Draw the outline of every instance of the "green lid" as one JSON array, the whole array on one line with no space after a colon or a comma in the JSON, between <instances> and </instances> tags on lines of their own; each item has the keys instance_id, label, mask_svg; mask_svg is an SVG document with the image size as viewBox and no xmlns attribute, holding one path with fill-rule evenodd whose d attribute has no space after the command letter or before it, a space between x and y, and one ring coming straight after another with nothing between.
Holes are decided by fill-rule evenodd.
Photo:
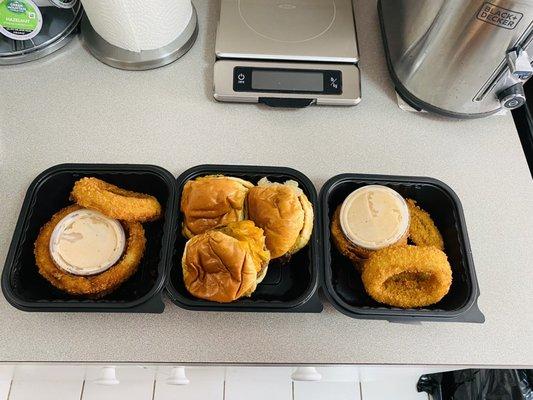
<instances>
[{"instance_id":1,"label":"green lid","mask_svg":"<svg viewBox=\"0 0 533 400\"><path fill-rule=\"evenodd\" d=\"M38 35L42 27L42 15L40 10L32 0L0 0L0 33L11 39L21 41L29 40Z\"/></svg>"}]
</instances>

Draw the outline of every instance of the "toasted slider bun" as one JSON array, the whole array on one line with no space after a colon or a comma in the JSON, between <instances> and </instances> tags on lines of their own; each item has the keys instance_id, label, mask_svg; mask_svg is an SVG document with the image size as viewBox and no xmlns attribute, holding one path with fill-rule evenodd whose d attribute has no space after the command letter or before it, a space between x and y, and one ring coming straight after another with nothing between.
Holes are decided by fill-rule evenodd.
<instances>
[{"instance_id":1,"label":"toasted slider bun","mask_svg":"<svg viewBox=\"0 0 533 400\"><path fill-rule=\"evenodd\" d=\"M252 221L233 222L222 228L208 231L202 234L195 236L186 243L182 260L183 277L186 288L194 297L221 303L227 303L252 294L255 290L258 284L265 276L270 256L265 244L265 237L262 229L256 227Z\"/></svg>"},{"instance_id":2,"label":"toasted slider bun","mask_svg":"<svg viewBox=\"0 0 533 400\"><path fill-rule=\"evenodd\" d=\"M313 206L295 181L289 181L284 184L270 182L265 178L248 192L247 204L248 218L265 231L267 248L269 249L273 259L288 255L292 255L306 246L310 239L313 227Z\"/></svg>"},{"instance_id":3,"label":"toasted slider bun","mask_svg":"<svg viewBox=\"0 0 533 400\"><path fill-rule=\"evenodd\" d=\"M209 230L226 225L232 222L241 221L245 219L245 210L244 205L247 193L254 184L238 178L212 175L191 180L186 183L182 192L181 205L181 210L184 215L183 230L184 237L191 238L195 235L201 234Z\"/></svg>"}]
</instances>

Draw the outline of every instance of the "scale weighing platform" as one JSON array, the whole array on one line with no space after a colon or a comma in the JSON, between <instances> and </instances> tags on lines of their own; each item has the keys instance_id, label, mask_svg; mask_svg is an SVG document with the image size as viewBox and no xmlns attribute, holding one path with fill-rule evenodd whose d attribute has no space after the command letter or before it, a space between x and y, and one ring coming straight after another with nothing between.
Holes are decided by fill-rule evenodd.
<instances>
[{"instance_id":1,"label":"scale weighing platform","mask_svg":"<svg viewBox=\"0 0 533 400\"><path fill-rule=\"evenodd\" d=\"M234 102L262 103L276 107L304 107L314 104L352 106L358 104L361 99L359 60L352 0L221 0L220 20L217 31L215 51L217 59L214 68L214 96L217 101Z\"/></svg>"}]
</instances>

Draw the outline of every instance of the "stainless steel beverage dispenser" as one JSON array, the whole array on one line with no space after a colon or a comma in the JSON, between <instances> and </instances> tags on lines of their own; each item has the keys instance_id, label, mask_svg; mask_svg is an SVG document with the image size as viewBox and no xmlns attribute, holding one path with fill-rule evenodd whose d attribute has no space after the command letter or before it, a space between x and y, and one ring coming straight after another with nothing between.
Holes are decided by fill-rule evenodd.
<instances>
[{"instance_id":1,"label":"stainless steel beverage dispenser","mask_svg":"<svg viewBox=\"0 0 533 400\"><path fill-rule=\"evenodd\" d=\"M533 59L533 0L380 0L378 4L382 32L389 69L399 95L408 103L415 108L458 118L470 118L488 116L503 109L514 109L526 103L523 85L533 74L531 63Z\"/></svg>"}]
</instances>

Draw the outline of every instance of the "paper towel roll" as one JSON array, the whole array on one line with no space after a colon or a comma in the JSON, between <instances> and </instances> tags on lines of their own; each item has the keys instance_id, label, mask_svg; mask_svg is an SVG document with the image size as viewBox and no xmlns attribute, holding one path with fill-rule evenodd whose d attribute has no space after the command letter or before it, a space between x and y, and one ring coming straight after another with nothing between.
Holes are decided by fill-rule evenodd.
<instances>
[{"instance_id":1,"label":"paper towel roll","mask_svg":"<svg viewBox=\"0 0 533 400\"><path fill-rule=\"evenodd\" d=\"M136 52L164 47L176 39L186 28L192 16L193 10L191 0L82 0L82 4L94 30L104 39L111 44L124 49Z\"/></svg>"}]
</instances>

